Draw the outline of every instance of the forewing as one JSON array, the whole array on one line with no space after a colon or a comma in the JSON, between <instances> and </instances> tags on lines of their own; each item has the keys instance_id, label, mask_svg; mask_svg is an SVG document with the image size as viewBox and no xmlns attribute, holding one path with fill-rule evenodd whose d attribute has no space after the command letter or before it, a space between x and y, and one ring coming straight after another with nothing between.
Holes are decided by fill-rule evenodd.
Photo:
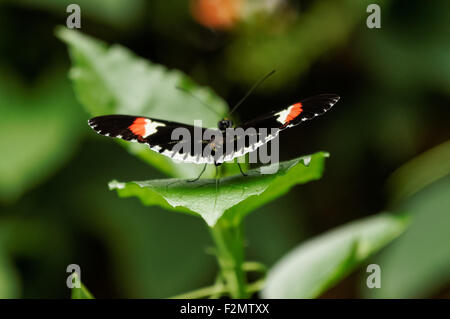
<instances>
[{"instance_id":1,"label":"forewing","mask_svg":"<svg viewBox=\"0 0 450 319\"><path fill-rule=\"evenodd\" d=\"M310 120L318 116L323 114L332 108L332 106L341 98L337 95L333 94L321 94L300 101L285 108L280 109L243 124L241 127L245 128L253 127L257 129L262 128L277 128L281 130L297 125L303 121Z\"/></svg>"},{"instance_id":2,"label":"forewing","mask_svg":"<svg viewBox=\"0 0 450 319\"><path fill-rule=\"evenodd\" d=\"M121 139L132 142L136 142L148 144L151 149L164 155L183 162L196 163L214 163L214 158L203 151L210 141L203 139L205 128L197 127L181 123L149 118L148 117L124 115L106 115L90 119L88 123L94 131L102 135Z\"/></svg>"},{"instance_id":3,"label":"forewing","mask_svg":"<svg viewBox=\"0 0 450 319\"><path fill-rule=\"evenodd\" d=\"M271 140L277 137L280 131L297 125L303 121L310 120L318 116L323 114L330 109L338 101L340 97L334 94L323 94L308 98L282 109L276 110L270 113L245 123L236 129L242 128L245 132L241 146L236 146L235 152L231 155L228 155L225 160L230 160L255 150ZM236 140L240 139L237 136Z\"/></svg>"}]
</instances>

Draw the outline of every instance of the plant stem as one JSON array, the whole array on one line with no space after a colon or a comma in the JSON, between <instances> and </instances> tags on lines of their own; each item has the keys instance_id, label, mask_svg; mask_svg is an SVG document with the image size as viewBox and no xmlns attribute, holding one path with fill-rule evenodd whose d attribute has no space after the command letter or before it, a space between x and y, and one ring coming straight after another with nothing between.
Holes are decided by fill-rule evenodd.
<instances>
[{"instance_id":1,"label":"plant stem","mask_svg":"<svg viewBox=\"0 0 450 319\"><path fill-rule=\"evenodd\" d=\"M226 292L226 290L223 286L219 284L220 285L216 285L202 288L186 293L174 296L168 299L190 299L203 298L208 297L212 295L220 295Z\"/></svg>"},{"instance_id":2,"label":"plant stem","mask_svg":"<svg viewBox=\"0 0 450 319\"><path fill-rule=\"evenodd\" d=\"M227 220L222 218L217 223L211 230L211 232L217 251L216 250L219 265L221 269L223 279L232 298L247 298L246 280L243 268L244 258L244 249L241 225L240 223L234 224Z\"/></svg>"}]
</instances>

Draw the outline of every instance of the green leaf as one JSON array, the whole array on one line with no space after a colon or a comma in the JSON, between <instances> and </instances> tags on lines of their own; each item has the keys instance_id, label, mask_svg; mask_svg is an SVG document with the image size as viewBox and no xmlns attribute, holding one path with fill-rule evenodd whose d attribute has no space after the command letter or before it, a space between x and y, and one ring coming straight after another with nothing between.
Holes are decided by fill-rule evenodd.
<instances>
[{"instance_id":1,"label":"green leaf","mask_svg":"<svg viewBox=\"0 0 450 319\"><path fill-rule=\"evenodd\" d=\"M19 277L16 270L13 265L9 257L4 253L3 249L0 245L0 299L19 298Z\"/></svg>"},{"instance_id":2,"label":"green leaf","mask_svg":"<svg viewBox=\"0 0 450 319\"><path fill-rule=\"evenodd\" d=\"M412 218L412 222L406 233L379 254L373 262L382 265L382 285L380 289L372 289L362 286L363 297L372 298L426 298L439 295L443 291L450 281L450 251L449 247L450 239L450 175L434 182L408 198L397 209L407 212ZM444 167L447 163L441 163Z\"/></svg>"},{"instance_id":3,"label":"green leaf","mask_svg":"<svg viewBox=\"0 0 450 319\"><path fill-rule=\"evenodd\" d=\"M408 218L385 214L381 214L360 220L338 228L318 237L312 239L298 246L279 261L268 273L266 285L262 292L262 298L314 298L318 296L347 275L358 265L364 261L372 254L380 249L403 232L408 224Z\"/></svg>"},{"instance_id":4,"label":"green leaf","mask_svg":"<svg viewBox=\"0 0 450 319\"><path fill-rule=\"evenodd\" d=\"M11 257L13 255L10 250L8 246L8 240L11 234L11 229L10 227L11 223L9 223L2 218L0 221L0 299L18 298L20 297L21 287L20 277L18 272L15 267L14 263Z\"/></svg>"},{"instance_id":5,"label":"green leaf","mask_svg":"<svg viewBox=\"0 0 450 319\"><path fill-rule=\"evenodd\" d=\"M361 290L364 296L371 298L425 298L438 293L450 281L450 251L448 247L450 240L450 213L450 141L446 141L419 155L404 164L391 175L387 183L387 189L395 209L407 212L413 218L413 222L406 233L377 257L375 262L383 266L383 284L381 289L368 289L362 285Z\"/></svg>"},{"instance_id":6,"label":"green leaf","mask_svg":"<svg viewBox=\"0 0 450 319\"><path fill-rule=\"evenodd\" d=\"M15 78L14 73L0 69L0 134L6 138L0 139L0 149L5 156L0 156L0 201L9 203L15 201L26 191L40 183L62 165L73 153L82 135L80 123L81 117L81 111L75 100L70 84L62 73L54 73L50 72L39 78L35 87L28 87Z\"/></svg>"},{"instance_id":7,"label":"green leaf","mask_svg":"<svg viewBox=\"0 0 450 319\"><path fill-rule=\"evenodd\" d=\"M94 299L94 297L90 292L84 285L84 284L80 282L80 288L72 288L71 291L71 299ZM74 277L78 277L76 274L77 273L74 273ZM79 280L78 278L76 279Z\"/></svg>"},{"instance_id":8,"label":"green leaf","mask_svg":"<svg viewBox=\"0 0 450 319\"><path fill-rule=\"evenodd\" d=\"M109 186L111 190L115 189L121 197L137 196L144 205L158 205L171 210L190 213L202 217L210 227L214 226L219 218L226 213L226 217L232 222L238 223L245 215L260 206L288 192L292 186L319 179L322 175L325 159L329 153L319 152L313 155L306 156L280 163L278 171L274 174L262 174L263 167L247 171L248 176L237 175L220 179L217 187L215 179L202 179L192 183L182 179L169 179L145 181L138 181L122 183L115 181L110 182ZM263 168L269 169L269 165Z\"/></svg>"},{"instance_id":9,"label":"green leaf","mask_svg":"<svg viewBox=\"0 0 450 319\"><path fill-rule=\"evenodd\" d=\"M177 70L168 70L164 67L138 57L123 46L115 45L109 47L102 42L87 36L79 32L61 27L56 30L56 35L68 45L72 62L70 74L77 96L88 112L93 116L118 113L123 114L139 115L191 124L196 120L202 120L202 125L206 127L216 127L221 114L226 114L227 104L210 89L205 87L201 87L186 75ZM121 143L130 152L162 171L171 176L191 177L197 173L198 167L194 164L176 164L171 159L151 150L144 145L133 143ZM177 87L183 88L188 94L177 89ZM198 99L205 103L209 108L198 101ZM206 175L211 176L212 170Z\"/></svg>"},{"instance_id":10,"label":"green leaf","mask_svg":"<svg viewBox=\"0 0 450 319\"><path fill-rule=\"evenodd\" d=\"M399 203L436 181L444 177L449 176L450 172L450 140L449 140L423 153L409 161L396 170L389 178L387 182L387 188L393 203Z\"/></svg>"}]
</instances>

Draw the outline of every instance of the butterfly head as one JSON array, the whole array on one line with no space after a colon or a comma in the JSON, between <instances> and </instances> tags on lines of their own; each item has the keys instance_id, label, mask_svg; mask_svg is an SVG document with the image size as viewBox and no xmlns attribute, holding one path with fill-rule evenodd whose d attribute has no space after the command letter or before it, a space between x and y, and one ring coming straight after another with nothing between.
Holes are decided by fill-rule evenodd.
<instances>
[{"instance_id":1,"label":"butterfly head","mask_svg":"<svg viewBox=\"0 0 450 319\"><path fill-rule=\"evenodd\" d=\"M219 130L224 131L228 128L231 128L233 126L233 122L230 120L226 118L225 118L218 122L218 126Z\"/></svg>"}]
</instances>

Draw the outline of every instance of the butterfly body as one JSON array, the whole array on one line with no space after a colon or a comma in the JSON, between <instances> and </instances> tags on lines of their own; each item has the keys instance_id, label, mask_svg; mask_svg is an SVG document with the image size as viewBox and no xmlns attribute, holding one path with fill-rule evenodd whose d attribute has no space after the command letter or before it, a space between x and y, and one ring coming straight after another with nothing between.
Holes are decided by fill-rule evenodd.
<instances>
[{"instance_id":1,"label":"butterfly body","mask_svg":"<svg viewBox=\"0 0 450 319\"><path fill-rule=\"evenodd\" d=\"M255 150L278 136L280 131L297 125L302 122L313 118L326 112L339 100L339 96L332 94L322 94L301 101L248 122L240 126L233 128L233 122L226 118L219 121L217 128L211 129L163 120L140 116L120 115L108 115L91 118L87 123L99 134L111 137L120 138L127 141L147 144L152 150L176 160L188 163L219 165L226 161L230 161ZM234 131L245 132L245 135L237 135ZM184 139L180 139L180 133L184 132ZM232 133L236 135L228 135Z\"/></svg>"}]
</instances>

